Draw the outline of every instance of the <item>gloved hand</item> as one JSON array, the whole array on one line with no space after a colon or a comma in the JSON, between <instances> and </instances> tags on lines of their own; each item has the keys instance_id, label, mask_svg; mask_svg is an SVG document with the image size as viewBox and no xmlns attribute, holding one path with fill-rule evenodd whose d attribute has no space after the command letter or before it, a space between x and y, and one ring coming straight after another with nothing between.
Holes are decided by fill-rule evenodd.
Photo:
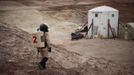
<instances>
[{"instance_id":1,"label":"gloved hand","mask_svg":"<svg viewBox=\"0 0 134 75\"><path fill-rule=\"evenodd\" d=\"M48 50L48 52L51 52L51 47L49 47Z\"/></svg>"}]
</instances>

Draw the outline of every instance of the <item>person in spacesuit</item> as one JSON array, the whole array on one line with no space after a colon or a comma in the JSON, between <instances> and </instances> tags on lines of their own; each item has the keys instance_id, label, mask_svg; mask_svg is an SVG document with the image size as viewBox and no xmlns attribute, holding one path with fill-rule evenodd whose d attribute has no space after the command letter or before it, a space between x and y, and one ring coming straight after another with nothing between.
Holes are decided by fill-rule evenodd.
<instances>
[{"instance_id":1,"label":"person in spacesuit","mask_svg":"<svg viewBox=\"0 0 134 75\"><path fill-rule=\"evenodd\" d=\"M48 26L44 24L41 24L39 28L36 30L40 31L39 30L43 32L43 38L44 42L43 40L44 44L44 47L38 47L37 49L40 54L41 54L42 58L42 60L38 63L40 64L38 64L40 69L46 69L46 64L48 60L48 52L51 52L51 49L49 37L48 31L49 33Z\"/></svg>"}]
</instances>

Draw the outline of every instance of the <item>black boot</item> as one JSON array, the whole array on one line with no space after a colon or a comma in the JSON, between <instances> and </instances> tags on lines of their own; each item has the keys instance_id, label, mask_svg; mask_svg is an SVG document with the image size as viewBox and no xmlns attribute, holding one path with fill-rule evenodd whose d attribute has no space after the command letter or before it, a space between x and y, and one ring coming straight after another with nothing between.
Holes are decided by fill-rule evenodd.
<instances>
[{"instance_id":1,"label":"black boot","mask_svg":"<svg viewBox=\"0 0 134 75\"><path fill-rule=\"evenodd\" d=\"M42 69L46 69L46 63L48 60L47 56L46 58L45 56L39 63L39 68Z\"/></svg>"}]
</instances>

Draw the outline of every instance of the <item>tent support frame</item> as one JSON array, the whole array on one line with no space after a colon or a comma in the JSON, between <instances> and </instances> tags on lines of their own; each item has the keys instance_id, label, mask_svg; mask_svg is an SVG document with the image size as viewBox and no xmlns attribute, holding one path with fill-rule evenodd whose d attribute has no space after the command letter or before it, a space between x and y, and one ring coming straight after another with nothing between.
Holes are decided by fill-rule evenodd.
<instances>
[{"instance_id":1,"label":"tent support frame","mask_svg":"<svg viewBox=\"0 0 134 75\"><path fill-rule=\"evenodd\" d=\"M85 37L88 35L88 32L91 28L92 26L92 37L90 38L93 38L93 24L94 20L92 18L92 23L91 23L89 28L88 29L87 34L86 32Z\"/></svg>"},{"instance_id":2,"label":"tent support frame","mask_svg":"<svg viewBox=\"0 0 134 75\"><path fill-rule=\"evenodd\" d=\"M110 38L110 36L109 32L111 31L112 35L114 39L116 38L112 29L111 25L110 24L110 20L108 18L108 38Z\"/></svg>"}]
</instances>

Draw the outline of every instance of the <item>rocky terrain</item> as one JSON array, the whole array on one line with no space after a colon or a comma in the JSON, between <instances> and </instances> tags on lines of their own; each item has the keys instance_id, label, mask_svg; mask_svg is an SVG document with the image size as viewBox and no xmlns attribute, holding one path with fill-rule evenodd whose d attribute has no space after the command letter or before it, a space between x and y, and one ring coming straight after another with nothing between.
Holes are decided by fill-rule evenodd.
<instances>
[{"instance_id":1,"label":"rocky terrain","mask_svg":"<svg viewBox=\"0 0 134 75\"><path fill-rule=\"evenodd\" d=\"M16 27L8 25L4 23L0 23L0 36L1 34L0 39L0 62L1 60L0 65L0 74L6 75L5 74L5 73L10 74L11 71L11 75L16 69L16 71L19 70L28 69L30 67L30 63L33 63L33 61L32 61L35 56L36 51L30 43L31 43L30 38L28 33L19 29Z\"/></svg>"},{"instance_id":2,"label":"rocky terrain","mask_svg":"<svg viewBox=\"0 0 134 75\"><path fill-rule=\"evenodd\" d=\"M99 39L89 40L85 39L77 41L70 41L70 33L74 31L79 26L84 24L87 20L87 11L92 8L103 5L108 5L120 10L120 22L126 23L129 22L134 22L134 15L133 17L134 11L134 1L132 0L0 0L0 75L56 75L133 75L134 73L134 68L133 64L134 60L133 58L134 52L134 46L133 48L134 42L132 41L119 40L103 39ZM37 54L36 50L31 43L31 37L30 33L34 33L41 23L43 23L48 24L48 25L50 29L50 38L52 45L52 52L50 53L48 65L46 70L38 70L37 64L40 60L40 57L37 58ZM130 63L132 65L130 65L126 63Z\"/></svg>"},{"instance_id":3,"label":"rocky terrain","mask_svg":"<svg viewBox=\"0 0 134 75\"><path fill-rule=\"evenodd\" d=\"M0 3L0 10L12 10L19 9L17 10L24 9L36 9L40 11L44 11L45 9L45 11L52 10L59 11L61 10L72 9L74 10L81 9L82 12L87 13L88 10L97 6L106 5L111 6L119 10L120 12L120 21L123 22L133 22L134 20L134 16L132 16L134 13L134 11L131 10L134 10L134 1L132 0L81 0L83 1L79 0L55 0L57 1L53 0L22 0L24 1L20 0L1 0Z\"/></svg>"},{"instance_id":4,"label":"rocky terrain","mask_svg":"<svg viewBox=\"0 0 134 75\"><path fill-rule=\"evenodd\" d=\"M32 46L30 36L28 33L16 27L8 25L9 24L4 23L0 23L0 35L1 33L0 42L0 68L0 75L45 75L43 74L48 75L133 75L133 68L126 65L122 65L118 63L114 63L113 61L107 60L103 58L87 57L85 57L79 54L72 52L68 51L64 48L61 46L56 45L52 44L52 53L50 53L50 57L47 68L46 70L38 70L37 65L39 58L36 58L36 49Z\"/></svg>"}]
</instances>

